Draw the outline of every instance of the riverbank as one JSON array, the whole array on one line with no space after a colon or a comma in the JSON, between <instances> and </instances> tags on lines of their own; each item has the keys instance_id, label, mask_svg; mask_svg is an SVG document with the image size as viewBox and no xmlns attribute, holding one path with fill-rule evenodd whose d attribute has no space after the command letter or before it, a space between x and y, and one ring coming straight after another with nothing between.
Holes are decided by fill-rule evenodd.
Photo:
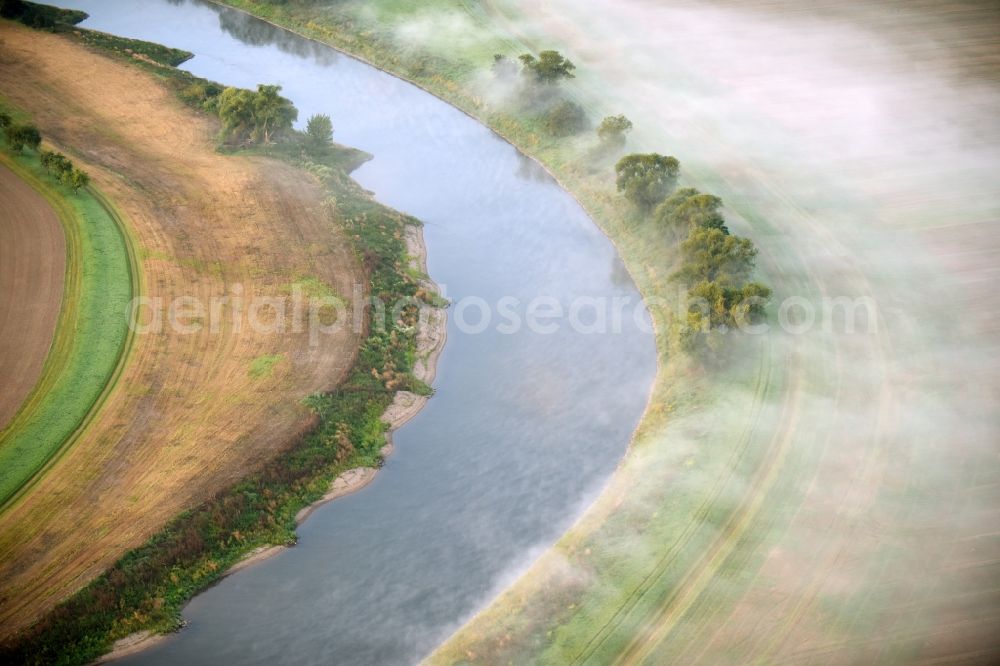
<instances>
[{"instance_id":1,"label":"riverbank","mask_svg":"<svg viewBox=\"0 0 1000 666\"><path fill-rule=\"evenodd\" d=\"M422 303L415 350L417 359L413 372L414 376L429 385L434 381L438 359L443 351L447 336L447 317L445 308ZM330 483L327 491L318 499L300 509L295 515L295 526L304 523L315 510L328 503L361 490L373 481L378 472L378 467L353 467L338 474ZM383 461L393 453L392 433L416 415L426 404L429 396L407 391L397 391L393 401L383 414L382 419L388 426L385 436L386 440L378 453ZM110 663L154 647L169 639L170 635L146 630L142 630L116 640L110 651L93 663L99 664ZM412 225L404 230L410 270L422 275L419 286L433 294L438 294L438 288L427 276L427 251L421 227ZM269 559L294 546L288 545L261 545L249 552L220 575L219 580L237 573Z\"/></svg>"},{"instance_id":2,"label":"riverbank","mask_svg":"<svg viewBox=\"0 0 1000 666\"><path fill-rule=\"evenodd\" d=\"M644 146L666 146L683 161L688 181L725 199L728 221L760 238L760 265L774 280L779 297L817 305L830 295L870 303L868 327L817 326L790 336L774 329L761 339L759 382L737 391L731 372L715 377L701 405L674 410L660 433L648 429L631 456L635 487L623 483L535 569L435 655L431 662L663 663L941 661L996 657L995 600L981 585L997 575L998 549L989 520L1000 500L996 485L996 293L992 270L998 255L996 171L1000 137L987 109L997 107L997 13L986 3L893 2L879 9L862 2L820 3L801 14L794 3L674 3L493 0L490 17L533 52L556 47L577 63L575 89L608 112L626 108ZM950 117L954 133L932 131L939 117ZM861 89L864 104L842 103Z\"/></svg>"}]
</instances>

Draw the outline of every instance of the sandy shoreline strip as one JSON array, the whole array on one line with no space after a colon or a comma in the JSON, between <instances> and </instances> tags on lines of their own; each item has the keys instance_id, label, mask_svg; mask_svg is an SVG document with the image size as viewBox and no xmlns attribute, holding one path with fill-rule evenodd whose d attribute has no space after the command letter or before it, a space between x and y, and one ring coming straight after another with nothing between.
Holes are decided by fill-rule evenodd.
<instances>
[{"instance_id":1,"label":"sandy shoreline strip","mask_svg":"<svg viewBox=\"0 0 1000 666\"><path fill-rule=\"evenodd\" d=\"M417 336L417 357L413 373L421 381L431 385L436 375L436 365L447 339L447 312L444 308L421 304ZM322 498L300 510L296 516L296 523L301 524L320 506L364 488L376 477L377 468L361 467L347 470L333 480L328 491ZM385 444L380 451L383 459L393 453L392 433L416 415L430 398L406 391L399 391L381 418L390 425ZM166 640L170 636L141 631L115 641L112 651L92 663L99 664L111 662L134 654ZM411 267L426 276L426 249L421 226L407 226L405 239ZM289 547L283 545L259 546L227 570L222 579L270 558ZM426 277L420 281L420 287L431 293L439 294L438 286Z\"/></svg>"},{"instance_id":2,"label":"sandy shoreline strip","mask_svg":"<svg viewBox=\"0 0 1000 666\"><path fill-rule=\"evenodd\" d=\"M102 664L107 663L135 654L153 646L166 640L169 635L165 634L156 634L147 630L143 630L120 639L115 642L112 651L95 660L92 664Z\"/></svg>"}]
</instances>

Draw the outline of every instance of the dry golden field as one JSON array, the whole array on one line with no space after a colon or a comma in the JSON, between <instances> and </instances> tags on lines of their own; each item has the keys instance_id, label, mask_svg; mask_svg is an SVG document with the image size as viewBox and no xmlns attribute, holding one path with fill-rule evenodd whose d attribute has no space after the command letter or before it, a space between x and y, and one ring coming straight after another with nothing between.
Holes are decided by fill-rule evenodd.
<instances>
[{"instance_id":1,"label":"dry golden field","mask_svg":"<svg viewBox=\"0 0 1000 666\"><path fill-rule=\"evenodd\" d=\"M141 543L181 510L205 499L290 443L311 421L299 399L315 391L331 388L354 362L359 336L350 325L310 346L308 332L264 333L226 323L213 333L206 324L196 333L182 334L165 325L160 332L136 335L122 376L87 429L32 488L0 516L0 638L11 635L98 574L126 550ZM349 299L355 284L364 284L359 264L323 201L319 186L296 169L268 159L219 155L214 150L215 123L184 108L171 92L142 70L96 54L61 37L6 24L0 25L0 91L14 104L31 114L47 140L84 167L129 223L139 255L142 291L149 298L195 297L206 303L241 288L244 303L259 295L287 299L292 283L305 279ZM252 363L266 357L267 372L250 372Z\"/></svg>"}]
</instances>

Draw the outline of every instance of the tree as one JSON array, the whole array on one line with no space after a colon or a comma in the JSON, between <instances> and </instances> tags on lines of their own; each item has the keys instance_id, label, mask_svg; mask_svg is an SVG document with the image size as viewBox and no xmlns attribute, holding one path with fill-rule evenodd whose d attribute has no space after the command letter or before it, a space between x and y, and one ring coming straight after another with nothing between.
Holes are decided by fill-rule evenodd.
<instances>
[{"instance_id":1,"label":"tree","mask_svg":"<svg viewBox=\"0 0 1000 666\"><path fill-rule=\"evenodd\" d=\"M758 283L748 283L742 287L736 288L714 281L703 280L689 290L689 312L697 312L702 318L702 323L706 326L716 328L725 326L731 328L758 322L763 316L765 306L771 295L771 290L765 286Z\"/></svg>"},{"instance_id":2,"label":"tree","mask_svg":"<svg viewBox=\"0 0 1000 666\"><path fill-rule=\"evenodd\" d=\"M88 185L90 181L89 175L79 169L74 167L72 162L62 154L54 151L42 150L39 156L41 164L46 171L60 182L76 191Z\"/></svg>"},{"instance_id":3,"label":"tree","mask_svg":"<svg viewBox=\"0 0 1000 666\"><path fill-rule=\"evenodd\" d=\"M626 141L626 135L633 127L633 123L624 115L606 116L597 129L597 134L601 143L608 146L617 147L623 146Z\"/></svg>"},{"instance_id":4,"label":"tree","mask_svg":"<svg viewBox=\"0 0 1000 666\"><path fill-rule=\"evenodd\" d=\"M727 234L716 228L695 228L681 246L683 265L672 277L690 285L703 281L712 282L716 281L729 286L741 286L753 271L756 256L758 252L750 240Z\"/></svg>"},{"instance_id":5,"label":"tree","mask_svg":"<svg viewBox=\"0 0 1000 666\"><path fill-rule=\"evenodd\" d=\"M524 73L539 83L552 85L563 79L575 78L572 72L575 68L574 64L555 50L547 50L541 52L537 58L529 53L522 54L519 58L523 66Z\"/></svg>"},{"instance_id":6,"label":"tree","mask_svg":"<svg viewBox=\"0 0 1000 666\"><path fill-rule=\"evenodd\" d=\"M8 124L4 129L6 139L11 149L18 153L26 146L33 150L37 150L41 142L41 135L39 131L35 126L28 124Z\"/></svg>"},{"instance_id":7,"label":"tree","mask_svg":"<svg viewBox=\"0 0 1000 666\"><path fill-rule=\"evenodd\" d=\"M756 323L763 319L766 305L771 295L771 290L765 286L757 283L749 283L738 289L718 282L702 280L689 290L688 310L680 324L678 332L680 345L685 351L699 355L704 360L718 360L718 354L722 348L722 335L729 330Z\"/></svg>"},{"instance_id":8,"label":"tree","mask_svg":"<svg viewBox=\"0 0 1000 666\"><path fill-rule=\"evenodd\" d=\"M312 147L319 149L327 147L331 144L333 132L332 122L329 115L317 114L312 116L307 120L306 133L308 140Z\"/></svg>"},{"instance_id":9,"label":"tree","mask_svg":"<svg viewBox=\"0 0 1000 666\"><path fill-rule=\"evenodd\" d=\"M764 318L766 305L772 295L772 290L765 285L752 281L741 288L738 300L734 300L730 308L730 312L734 323L738 325L757 323Z\"/></svg>"},{"instance_id":10,"label":"tree","mask_svg":"<svg viewBox=\"0 0 1000 666\"><path fill-rule=\"evenodd\" d=\"M271 142L272 137L276 134L290 130L299 113L290 100L279 95L282 86L261 84L253 98L253 106L254 140L261 140L266 144Z\"/></svg>"},{"instance_id":11,"label":"tree","mask_svg":"<svg viewBox=\"0 0 1000 666\"><path fill-rule=\"evenodd\" d=\"M7 18L16 18L21 16L25 9L25 3L21 0L0 0L0 17Z\"/></svg>"},{"instance_id":12,"label":"tree","mask_svg":"<svg viewBox=\"0 0 1000 666\"><path fill-rule=\"evenodd\" d=\"M504 55L500 54L494 54L493 59L492 72L495 78L503 80L508 80L513 78L518 73L518 67L511 59Z\"/></svg>"},{"instance_id":13,"label":"tree","mask_svg":"<svg viewBox=\"0 0 1000 666\"><path fill-rule=\"evenodd\" d=\"M298 114L295 108L289 100L279 95L280 86L260 84L256 92L232 87L226 89L219 95L218 113L224 127L224 133L228 139L243 143L270 143L275 136L290 129Z\"/></svg>"},{"instance_id":14,"label":"tree","mask_svg":"<svg viewBox=\"0 0 1000 666\"><path fill-rule=\"evenodd\" d=\"M678 160L671 156L665 156L654 153L628 155L619 160L615 168L617 176L616 182L618 191L622 193L636 205L645 208L650 208L664 199L675 188L680 166Z\"/></svg>"},{"instance_id":15,"label":"tree","mask_svg":"<svg viewBox=\"0 0 1000 666\"><path fill-rule=\"evenodd\" d=\"M54 151L42 150L40 153L40 162L43 167L48 173L61 180L63 173L72 170L73 166L71 161L62 154Z\"/></svg>"},{"instance_id":16,"label":"tree","mask_svg":"<svg viewBox=\"0 0 1000 666\"><path fill-rule=\"evenodd\" d=\"M587 128L588 122L585 110L579 105L573 102L564 100L558 103L545 114L544 122L549 132L555 136L569 136L580 132Z\"/></svg>"},{"instance_id":17,"label":"tree","mask_svg":"<svg viewBox=\"0 0 1000 666\"><path fill-rule=\"evenodd\" d=\"M254 93L250 90L228 87L219 95L218 114L223 124L223 131L226 137L243 143L252 130L253 118Z\"/></svg>"},{"instance_id":18,"label":"tree","mask_svg":"<svg viewBox=\"0 0 1000 666\"><path fill-rule=\"evenodd\" d=\"M89 175L82 171L74 167L69 173L69 182L67 183L74 191L78 191L79 189L88 185L90 181Z\"/></svg>"},{"instance_id":19,"label":"tree","mask_svg":"<svg viewBox=\"0 0 1000 666\"><path fill-rule=\"evenodd\" d=\"M722 205L722 200L715 196L701 193L693 188L682 188L673 193L656 208L654 218L657 223L670 230L686 232L696 227L715 228L726 234L730 233L719 210Z\"/></svg>"},{"instance_id":20,"label":"tree","mask_svg":"<svg viewBox=\"0 0 1000 666\"><path fill-rule=\"evenodd\" d=\"M39 156L41 166L48 171L50 170L54 160L59 153L53 152L55 151L41 150Z\"/></svg>"},{"instance_id":21,"label":"tree","mask_svg":"<svg viewBox=\"0 0 1000 666\"><path fill-rule=\"evenodd\" d=\"M10 114L5 111L0 111L0 129L5 128L11 125L12 121Z\"/></svg>"}]
</instances>

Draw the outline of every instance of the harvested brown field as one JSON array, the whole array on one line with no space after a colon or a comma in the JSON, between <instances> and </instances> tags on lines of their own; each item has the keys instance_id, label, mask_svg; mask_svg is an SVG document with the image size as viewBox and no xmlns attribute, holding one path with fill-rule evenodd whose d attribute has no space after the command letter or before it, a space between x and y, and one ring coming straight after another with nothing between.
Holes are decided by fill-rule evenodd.
<instances>
[{"instance_id":1,"label":"harvested brown field","mask_svg":"<svg viewBox=\"0 0 1000 666\"><path fill-rule=\"evenodd\" d=\"M300 398L335 385L354 361L360 334L347 325L310 346L308 330L269 333L232 325L230 317L215 332L207 325L184 335L166 324L159 331L136 334L123 375L87 429L25 496L0 516L0 638L11 635L91 579L128 549L143 542L172 517L240 477L287 445L312 422ZM261 295L285 302L294 281L322 284L349 301L356 284L365 284L353 251L323 201L320 187L300 171L268 159L219 155L214 151L215 122L185 109L172 93L144 71L96 54L63 37L0 24L0 90L14 104L31 114L47 140L85 168L130 224L140 259L142 294L167 304L177 297L193 297L201 301L241 293L244 304Z\"/></svg>"},{"instance_id":2,"label":"harvested brown field","mask_svg":"<svg viewBox=\"0 0 1000 666\"><path fill-rule=\"evenodd\" d=\"M0 165L0 201L4 202L0 214L0 377L5 378L0 385L0 431L7 425L38 381L53 338L62 299L66 254L65 237L58 217L42 196L7 168Z\"/></svg>"}]
</instances>

